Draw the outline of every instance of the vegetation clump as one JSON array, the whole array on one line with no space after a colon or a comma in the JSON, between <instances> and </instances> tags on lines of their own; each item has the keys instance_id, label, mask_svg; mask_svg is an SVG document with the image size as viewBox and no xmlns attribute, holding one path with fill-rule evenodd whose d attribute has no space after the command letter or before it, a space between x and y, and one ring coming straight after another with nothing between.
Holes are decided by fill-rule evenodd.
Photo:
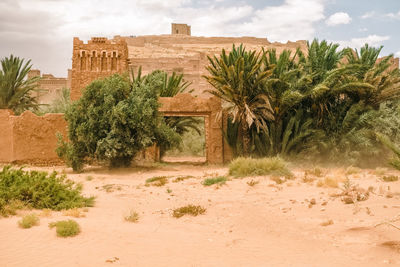
<instances>
[{"instance_id":1,"label":"vegetation clump","mask_svg":"<svg viewBox=\"0 0 400 267\"><path fill-rule=\"evenodd\" d=\"M30 228L33 226L35 226L39 225L39 218L36 214L32 213L32 214L25 215L19 222L18 220L18 224L20 227L25 229Z\"/></svg>"},{"instance_id":2,"label":"vegetation clump","mask_svg":"<svg viewBox=\"0 0 400 267\"><path fill-rule=\"evenodd\" d=\"M11 166L5 166L0 173L0 214L4 215L13 214L13 209L19 209L24 207L23 203L29 204L30 207L38 209L46 209L59 210L93 206L94 202L94 197L87 198L81 195L82 187L80 184L76 184L72 181L67 179L65 175L58 175L56 171L51 173L36 171L24 171L22 168L18 169L12 169Z\"/></svg>"},{"instance_id":3,"label":"vegetation clump","mask_svg":"<svg viewBox=\"0 0 400 267\"><path fill-rule=\"evenodd\" d=\"M150 186L150 185L159 187L163 186L168 183L168 178L165 176L155 176L157 177L153 177L146 180L146 186Z\"/></svg>"},{"instance_id":4,"label":"vegetation clump","mask_svg":"<svg viewBox=\"0 0 400 267\"><path fill-rule=\"evenodd\" d=\"M197 216L205 213L206 211L206 209L200 206L191 205L187 205L173 210L173 217L178 218L179 218L185 215Z\"/></svg>"},{"instance_id":5,"label":"vegetation clump","mask_svg":"<svg viewBox=\"0 0 400 267\"><path fill-rule=\"evenodd\" d=\"M54 222L49 224L49 228L52 228L56 227L56 230L57 236L62 237L70 237L75 236L79 234L81 230L79 225L76 221L72 220L63 220L65 221L60 221Z\"/></svg>"},{"instance_id":6,"label":"vegetation clump","mask_svg":"<svg viewBox=\"0 0 400 267\"><path fill-rule=\"evenodd\" d=\"M236 177L254 176L269 175L279 175L287 177L292 177L293 175L291 171L287 167L286 162L282 159L278 157L264 158L254 159L256 158L247 158L239 157L231 162L229 166L229 174Z\"/></svg>"},{"instance_id":7,"label":"vegetation clump","mask_svg":"<svg viewBox=\"0 0 400 267\"><path fill-rule=\"evenodd\" d=\"M225 176L218 176L220 177L208 178L206 179L201 183L205 186L210 186L214 184L216 184L221 185L226 183L227 179Z\"/></svg>"},{"instance_id":8,"label":"vegetation clump","mask_svg":"<svg viewBox=\"0 0 400 267\"><path fill-rule=\"evenodd\" d=\"M194 176L188 175L186 176L182 176L178 177L173 180L174 183L180 182L188 179L194 178Z\"/></svg>"},{"instance_id":9,"label":"vegetation clump","mask_svg":"<svg viewBox=\"0 0 400 267\"><path fill-rule=\"evenodd\" d=\"M260 183L259 182L258 180L253 180L252 178L252 180L247 182L248 185L252 187Z\"/></svg>"},{"instance_id":10,"label":"vegetation clump","mask_svg":"<svg viewBox=\"0 0 400 267\"><path fill-rule=\"evenodd\" d=\"M394 175L390 175L388 176L383 176L382 179L383 181L388 182L394 182L399 180L399 177Z\"/></svg>"},{"instance_id":11,"label":"vegetation clump","mask_svg":"<svg viewBox=\"0 0 400 267\"><path fill-rule=\"evenodd\" d=\"M131 210L129 214L130 215L125 216L124 219L129 222L132 222L137 223L139 219L139 215L136 211L132 210Z\"/></svg>"}]
</instances>

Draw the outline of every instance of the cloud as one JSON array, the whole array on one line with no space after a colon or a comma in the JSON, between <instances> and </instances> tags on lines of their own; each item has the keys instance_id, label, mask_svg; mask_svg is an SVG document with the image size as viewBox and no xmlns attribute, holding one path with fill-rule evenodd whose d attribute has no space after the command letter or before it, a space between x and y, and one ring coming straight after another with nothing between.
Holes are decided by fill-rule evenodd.
<instances>
[{"instance_id":1,"label":"cloud","mask_svg":"<svg viewBox=\"0 0 400 267\"><path fill-rule=\"evenodd\" d=\"M400 10L396 13L389 13L385 14L385 18L386 17L393 19L400 19Z\"/></svg>"},{"instance_id":2,"label":"cloud","mask_svg":"<svg viewBox=\"0 0 400 267\"><path fill-rule=\"evenodd\" d=\"M369 18L374 17L376 13L374 12L376 11L371 11L364 13L361 17L362 19L366 19Z\"/></svg>"},{"instance_id":3,"label":"cloud","mask_svg":"<svg viewBox=\"0 0 400 267\"><path fill-rule=\"evenodd\" d=\"M326 24L329 26L334 26L342 24L348 24L350 23L352 19L351 18L347 13L343 12L337 12L332 15L326 20Z\"/></svg>"},{"instance_id":4,"label":"cloud","mask_svg":"<svg viewBox=\"0 0 400 267\"><path fill-rule=\"evenodd\" d=\"M400 57L400 51L399 51L395 53L396 58L397 57Z\"/></svg>"},{"instance_id":5,"label":"cloud","mask_svg":"<svg viewBox=\"0 0 400 267\"><path fill-rule=\"evenodd\" d=\"M382 45L384 41L390 40L390 36L372 35L367 35L369 36L358 38L352 38L351 40L343 41L345 40L339 41L333 41L333 42L338 43L343 47L359 48L363 46L367 43L371 46L378 46Z\"/></svg>"},{"instance_id":6,"label":"cloud","mask_svg":"<svg viewBox=\"0 0 400 267\"><path fill-rule=\"evenodd\" d=\"M357 31L361 32L365 32L369 30L366 28L361 28Z\"/></svg>"},{"instance_id":7,"label":"cloud","mask_svg":"<svg viewBox=\"0 0 400 267\"><path fill-rule=\"evenodd\" d=\"M2 42L0 49L0 57L7 56L12 53L24 57L31 58L35 68L40 68L44 72L49 72L59 76L66 76L66 71L71 65L72 38L77 35L81 40L86 40L93 36L113 37L115 35L139 35L166 34L170 33L170 23L175 22L187 23L192 26L192 34L198 36L245 36L266 37L271 41L280 41L285 42L289 40L310 39L315 36L317 23L324 19L324 5L327 0L284 0L281 4L272 6L265 4L263 8L257 9L246 1L210 1L207 5L193 0L133 0L129 1L123 0L89 0L84 1L76 0L0 0L0 38Z\"/></svg>"}]
</instances>

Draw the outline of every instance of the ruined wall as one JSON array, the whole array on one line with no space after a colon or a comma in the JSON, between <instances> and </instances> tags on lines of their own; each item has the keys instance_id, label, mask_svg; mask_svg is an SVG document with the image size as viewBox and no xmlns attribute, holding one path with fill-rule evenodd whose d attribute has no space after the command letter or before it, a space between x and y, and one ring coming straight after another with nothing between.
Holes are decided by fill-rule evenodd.
<instances>
[{"instance_id":1,"label":"ruined wall","mask_svg":"<svg viewBox=\"0 0 400 267\"><path fill-rule=\"evenodd\" d=\"M106 38L98 37L94 37L89 40L87 44L75 37L73 43L72 69L71 74L72 81L71 82L71 100L77 100L81 95L81 89L90 84L93 80L106 77L116 73L121 73L127 70L127 65L128 51L126 43L123 39L109 40Z\"/></svg>"},{"instance_id":2,"label":"ruined wall","mask_svg":"<svg viewBox=\"0 0 400 267\"><path fill-rule=\"evenodd\" d=\"M35 93L39 103L42 104L50 104L57 98L58 98L61 92L62 88L69 88L70 81L66 78L61 78L55 77L51 74L41 74L40 70L32 69L28 74L28 78L37 76L42 78L38 81L38 86L40 90L39 92Z\"/></svg>"},{"instance_id":3,"label":"ruined wall","mask_svg":"<svg viewBox=\"0 0 400 267\"><path fill-rule=\"evenodd\" d=\"M0 110L0 162L5 162L9 163L14 162L44 163L61 162L55 152L57 142L56 133L59 132L65 136L67 135L67 124L64 118L63 114L47 114L43 116L37 116L28 110L19 116L12 115L12 111L6 110Z\"/></svg>"},{"instance_id":4,"label":"ruined wall","mask_svg":"<svg viewBox=\"0 0 400 267\"><path fill-rule=\"evenodd\" d=\"M207 98L197 98L190 94L179 94L174 97L161 97L160 100L161 106L159 110L163 113L164 116L188 116L193 117L195 116L204 117L206 144L206 161L211 164L220 164L224 162L224 146L228 146L224 142L222 134L222 117L220 116L221 108L221 100L215 97Z\"/></svg>"},{"instance_id":5,"label":"ruined wall","mask_svg":"<svg viewBox=\"0 0 400 267\"><path fill-rule=\"evenodd\" d=\"M176 34L191 35L191 26L190 26L186 24L180 24L172 23L171 26L171 34Z\"/></svg>"}]
</instances>

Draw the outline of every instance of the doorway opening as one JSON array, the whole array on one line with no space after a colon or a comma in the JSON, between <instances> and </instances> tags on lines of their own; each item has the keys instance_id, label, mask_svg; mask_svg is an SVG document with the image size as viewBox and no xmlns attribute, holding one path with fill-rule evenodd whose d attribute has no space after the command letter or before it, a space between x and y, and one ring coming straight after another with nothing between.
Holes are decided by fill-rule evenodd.
<instances>
[{"instance_id":1,"label":"doorway opening","mask_svg":"<svg viewBox=\"0 0 400 267\"><path fill-rule=\"evenodd\" d=\"M178 163L204 163L207 161L205 125L205 118L201 116L169 116L165 118L166 123L178 133L181 138L181 143L177 146L162 152L161 155L161 162Z\"/></svg>"}]
</instances>

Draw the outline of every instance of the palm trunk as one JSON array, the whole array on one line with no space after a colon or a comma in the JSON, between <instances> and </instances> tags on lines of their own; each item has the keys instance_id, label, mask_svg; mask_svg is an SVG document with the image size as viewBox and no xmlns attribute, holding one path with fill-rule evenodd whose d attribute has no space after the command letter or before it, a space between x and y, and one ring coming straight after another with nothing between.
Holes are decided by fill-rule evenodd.
<instances>
[{"instance_id":1,"label":"palm trunk","mask_svg":"<svg viewBox=\"0 0 400 267\"><path fill-rule=\"evenodd\" d=\"M250 133L248 125L246 121L242 121L241 124L242 131L243 149L243 155L247 157L250 156L250 144L251 140Z\"/></svg>"}]
</instances>

